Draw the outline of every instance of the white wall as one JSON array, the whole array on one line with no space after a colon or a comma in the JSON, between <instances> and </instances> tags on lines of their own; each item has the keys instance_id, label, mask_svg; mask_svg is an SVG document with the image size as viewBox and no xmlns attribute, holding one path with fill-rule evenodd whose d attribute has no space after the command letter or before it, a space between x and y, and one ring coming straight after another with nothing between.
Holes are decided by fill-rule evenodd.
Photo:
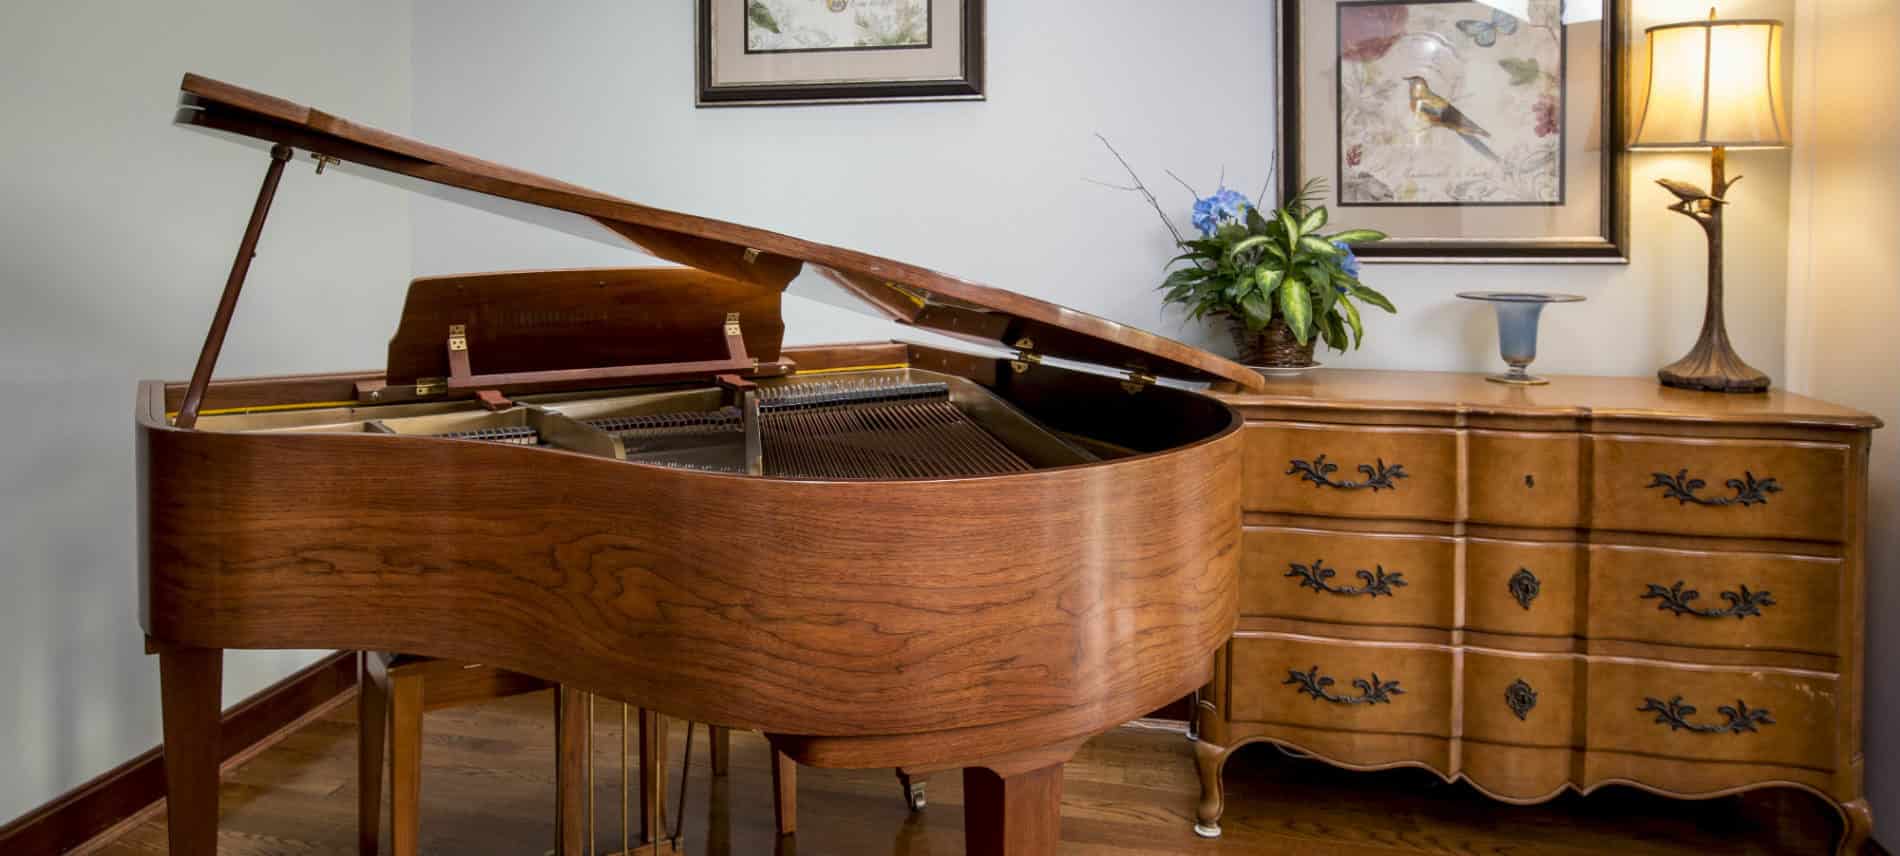
<instances>
[{"instance_id":1,"label":"white wall","mask_svg":"<svg viewBox=\"0 0 1900 856\"><path fill-rule=\"evenodd\" d=\"M694 109L692 2L569 2L561 15L505 1L425 0L416 5L414 129L428 140L652 204L737 221L890 256L1047 298L1138 325L1178 333L1173 318L1163 319L1153 291L1170 250L1165 232L1139 197L1084 181L1126 179L1092 134L1105 133L1184 214L1192 201L1162 173L1169 166L1208 192L1225 163L1232 184L1254 190L1263 179L1272 134L1269 23L1259 0L1182 3L1129 2L989 3L990 100L983 102L794 108ZM639 257L433 202L417 203L415 257L418 274L539 266L638 263ZM896 335L894 327L853 323L857 317L823 307L788 305L788 340L817 341Z\"/></svg>"},{"instance_id":2,"label":"white wall","mask_svg":"<svg viewBox=\"0 0 1900 856\"><path fill-rule=\"evenodd\" d=\"M160 733L156 662L144 655L137 619L132 412L136 379L188 376L267 161L259 152L169 126L180 76L195 71L314 101L366 120L404 128L409 114L409 10L405 2L149 2L9 3L0 27L0 326L0 399L9 405L0 456L0 661L0 735L5 735L5 774L0 776L0 821L14 816L157 744ZM313 177L307 165L288 169L219 370L224 376L378 366L410 266L408 205L401 194L364 181ZM225 699L234 702L310 660L309 652L234 654L227 659Z\"/></svg>"},{"instance_id":3,"label":"white wall","mask_svg":"<svg viewBox=\"0 0 1900 856\"><path fill-rule=\"evenodd\" d=\"M1900 842L1900 729L1886 712L1900 707L1900 680L1891 657L1900 647L1900 627L1887 618L1900 612L1900 530L1892 524L1900 510L1900 363L1900 290L1895 284L1900 267L1900 83L1890 74L1867 74L1868 69L1889 67L1900 35L1900 5L1887 0L1832 0L1803 5L1803 26L1809 31L1800 45L1814 61L1801 66L1796 85L1794 213L1788 322L1788 388L1873 411L1888 425L1873 434L1868 611L1867 785L1880 839Z\"/></svg>"},{"instance_id":4,"label":"white wall","mask_svg":"<svg viewBox=\"0 0 1900 856\"><path fill-rule=\"evenodd\" d=\"M1229 184L1252 194L1264 179L1276 121L1271 105L1274 40L1266 4L1257 0L1174 3L1116 0L989 4L989 101L912 105L694 109L692 3L573 2L560 15L501 1L416 0L414 130L425 139L649 203L753 224L935 267L1225 350L1226 336L1160 310L1154 287L1172 250L1153 214L1138 197L1087 182L1126 180L1092 134L1106 133L1184 223L1191 199L1163 173L1172 168L1205 194L1225 171ZM1452 297L1460 289L1527 288L1581 292L1591 301L1549 310L1538 368L1553 372L1646 375L1689 350L1701 321L1705 249L1699 227L1663 207L1672 200L1652 179L1665 176L1707 181L1707 157L1643 154L1632 159L1633 264L1626 266L1383 266L1367 274L1401 305L1396 319L1375 312L1364 351L1320 358L1338 366L1489 371L1499 363L1490 311ZM1730 173L1746 173L1729 224L1730 329L1744 355L1765 371L1780 375L1786 276L1787 154L1737 152ZM431 201L417 203L415 264L423 274L494 268L637 263L638 257ZM788 339L801 342L893 334L826 308L788 305ZM1631 29L1707 13L1688 0L1647 0ZM1724 3L1724 13L1788 17L1793 0Z\"/></svg>"}]
</instances>

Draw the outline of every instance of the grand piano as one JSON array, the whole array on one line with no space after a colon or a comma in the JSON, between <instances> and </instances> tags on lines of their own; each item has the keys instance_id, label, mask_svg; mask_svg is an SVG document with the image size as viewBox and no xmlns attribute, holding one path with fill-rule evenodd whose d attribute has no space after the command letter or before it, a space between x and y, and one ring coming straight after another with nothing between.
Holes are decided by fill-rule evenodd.
<instances>
[{"instance_id":1,"label":"grand piano","mask_svg":"<svg viewBox=\"0 0 1900 856\"><path fill-rule=\"evenodd\" d=\"M1186 345L1060 306L875 256L655 208L444 150L237 86L187 75L176 122L260 150L266 176L191 380L141 382L137 395L142 627L160 660L171 853L195 856L216 852L221 655L224 648L396 651L490 664L693 721L761 731L794 762L825 767L963 768L969 853L1048 854L1058 839L1062 765L1085 740L1201 688L1236 621L1241 436L1237 414L1194 388L1215 382L1259 386L1249 369ZM368 177L633 249L681 267L519 272L420 279L411 284L382 372L213 381L217 358L283 172L291 162ZM851 306L970 345L886 343L784 348L780 304L787 292Z\"/></svg>"}]
</instances>

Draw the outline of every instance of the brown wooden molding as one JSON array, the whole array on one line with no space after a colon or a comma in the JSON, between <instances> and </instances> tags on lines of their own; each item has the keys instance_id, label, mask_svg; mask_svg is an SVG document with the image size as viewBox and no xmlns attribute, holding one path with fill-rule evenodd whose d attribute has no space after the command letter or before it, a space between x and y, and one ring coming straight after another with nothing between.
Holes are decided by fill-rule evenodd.
<instances>
[{"instance_id":1,"label":"brown wooden molding","mask_svg":"<svg viewBox=\"0 0 1900 856\"><path fill-rule=\"evenodd\" d=\"M165 778L161 747L155 747L20 816L0 828L0 854L57 854L80 849L109 831L161 809L165 791ZM221 734L222 767L228 770L271 745L312 718L346 699L356 683L357 654L339 651L250 696L223 714Z\"/></svg>"}]
</instances>

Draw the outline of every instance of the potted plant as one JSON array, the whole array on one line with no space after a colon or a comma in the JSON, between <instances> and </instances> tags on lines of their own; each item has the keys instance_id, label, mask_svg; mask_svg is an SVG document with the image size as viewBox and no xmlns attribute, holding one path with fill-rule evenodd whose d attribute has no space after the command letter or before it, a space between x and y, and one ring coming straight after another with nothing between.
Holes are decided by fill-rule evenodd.
<instances>
[{"instance_id":1,"label":"potted plant","mask_svg":"<svg viewBox=\"0 0 1900 856\"><path fill-rule=\"evenodd\" d=\"M1360 281L1360 265L1352 246L1384 239L1383 233L1365 228L1326 233L1328 211L1314 202L1325 194L1323 180L1315 179L1272 212L1263 212L1241 194L1222 186L1210 196L1196 198L1192 220L1201 237L1185 239L1130 167L1135 189L1149 200L1183 252L1168 263L1173 269L1161 285L1166 303L1183 305L1192 319L1214 316L1230 321L1241 362L1266 368L1295 369L1312 367L1315 343L1322 341L1337 352L1359 347L1364 333L1359 304L1370 304L1393 314L1397 311L1388 298Z\"/></svg>"}]
</instances>

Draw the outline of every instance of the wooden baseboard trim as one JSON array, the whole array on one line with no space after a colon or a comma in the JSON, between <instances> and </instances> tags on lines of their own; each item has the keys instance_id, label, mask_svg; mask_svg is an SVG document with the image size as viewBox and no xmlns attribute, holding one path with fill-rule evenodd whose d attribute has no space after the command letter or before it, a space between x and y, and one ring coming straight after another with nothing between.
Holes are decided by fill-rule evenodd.
<instances>
[{"instance_id":1,"label":"wooden baseboard trim","mask_svg":"<svg viewBox=\"0 0 1900 856\"><path fill-rule=\"evenodd\" d=\"M162 809L165 787L162 747L155 747L0 827L0 854L57 854L88 850ZM357 653L338 651L247 698L223 714L221 734L223 768L227 770L257 754L303 724L353 696L357 678Z\"/></svg>"}]
</instances>

